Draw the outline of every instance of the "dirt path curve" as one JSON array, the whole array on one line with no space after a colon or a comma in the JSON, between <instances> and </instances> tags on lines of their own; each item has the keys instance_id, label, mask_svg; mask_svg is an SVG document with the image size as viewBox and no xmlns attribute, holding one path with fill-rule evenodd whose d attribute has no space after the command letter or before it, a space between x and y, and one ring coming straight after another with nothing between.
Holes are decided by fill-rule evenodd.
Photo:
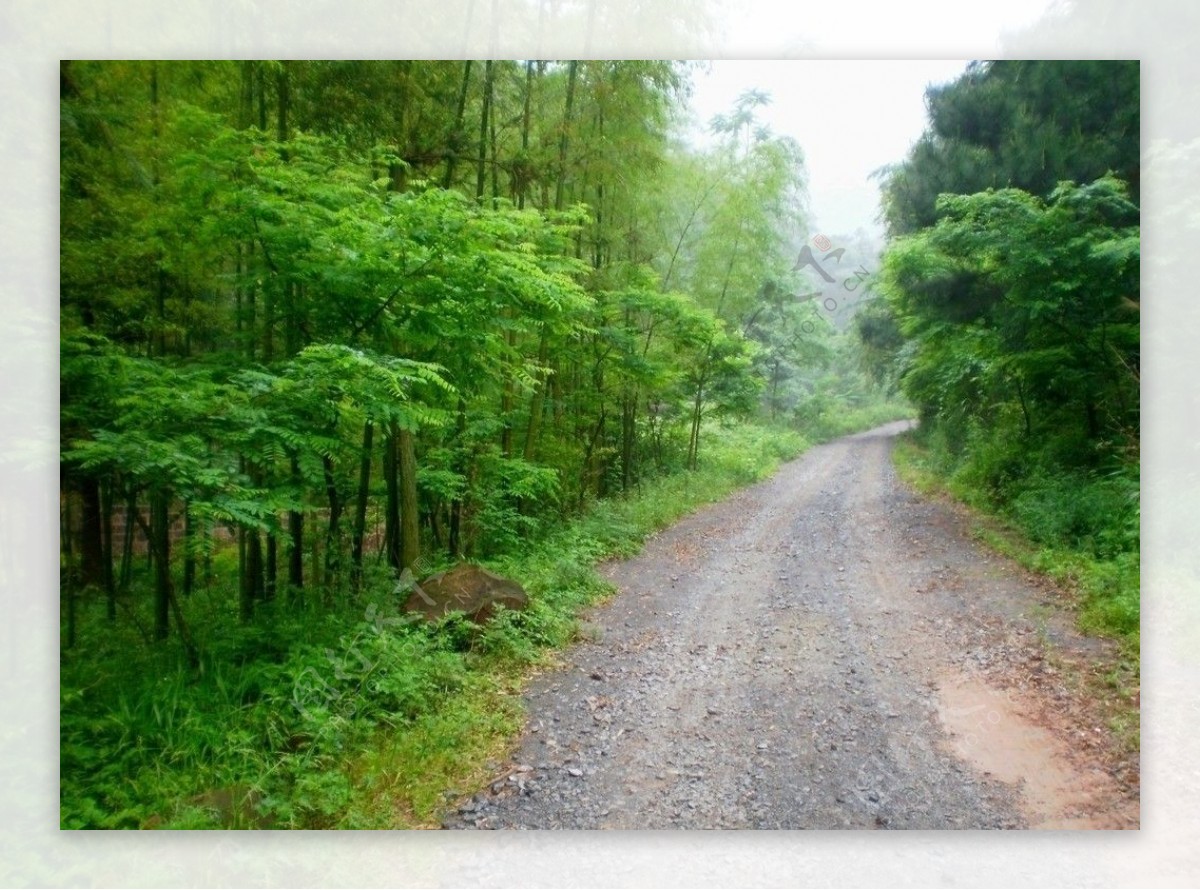
<instances>
[{"instance_id":1,"label":"dirt path curve","mask_svg":"<svg viewBox=\"0 0 1200 890\"><path fill-rule=\"evenodd\" d=\"M964 535L962 518L953 508L912 495L896 481L888 453L902 422L814 448L768 480L687 518L649 541L641 556L604 567L621 593L589 615L597 640L567 650L565 667L535 677L527 693L528 723L519 747L491 785L446 818L452 828L934 828L1137 827L1136 774L1102 755L1106 740L1052 664L1105 658L1103 645L1078 635L1049 605L1047 590L1008 561L988 554Z\"/></svg>"}]
</instances>

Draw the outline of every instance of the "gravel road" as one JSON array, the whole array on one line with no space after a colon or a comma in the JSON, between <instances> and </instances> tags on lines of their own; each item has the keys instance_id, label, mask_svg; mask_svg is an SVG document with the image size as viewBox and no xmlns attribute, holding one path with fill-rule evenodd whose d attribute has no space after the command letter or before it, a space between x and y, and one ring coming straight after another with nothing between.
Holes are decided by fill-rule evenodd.
<instances>
[{"instance_id":1,"label":"gravel road","mask_svg":"<svg viewBox=\"0 0 1200 890\"><path fill-rule=\"evenodd\" d=\"M526 692L527 725L519 744L488 785L445 816L446 828L749 828L772 829L1138 827L1136 754L1114 756L1115 747L1074 678L1111 660L1110 647L1076 633L1056 591L971 540L962 510L912 493L896 480L889 457L893 439L907 424L898 423L814 448L770 479L685 519L651 539L638 557L603 567L620 593L586 616L591 640L563 652L563 665L533 678Z\"/></svg>"}]
</instances>

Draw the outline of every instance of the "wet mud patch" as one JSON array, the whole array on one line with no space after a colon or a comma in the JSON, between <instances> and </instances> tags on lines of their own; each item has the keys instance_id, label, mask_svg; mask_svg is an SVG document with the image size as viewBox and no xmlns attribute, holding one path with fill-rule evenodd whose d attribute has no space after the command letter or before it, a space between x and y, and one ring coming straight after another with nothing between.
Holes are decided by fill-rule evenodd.
<instances>
[{"instance_id":1,"label":"wet mud patch","mask_svg":"<svg viewBox=\"0 0 1200 890\"><path fill-rule=\"evenodd\" d=\"M944 676L938 683L938 716L946 735L944 743L947 752L973 766L986 777L1015 787L1020 796L1020 806L1032 829L1119 829L1138 828L1138 803L1126 800L1120 788L1102 768L1079 763L1060 735L1041 722L1032 703L1023 702L1013 689L1000 690L967 673Z\"/></svg>"}]
</instances>

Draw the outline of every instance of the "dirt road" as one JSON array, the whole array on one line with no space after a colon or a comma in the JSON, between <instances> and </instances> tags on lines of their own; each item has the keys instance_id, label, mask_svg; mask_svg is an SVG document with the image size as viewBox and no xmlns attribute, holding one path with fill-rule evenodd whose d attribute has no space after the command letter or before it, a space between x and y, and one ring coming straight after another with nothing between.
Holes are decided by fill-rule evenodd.
<instances>
[{"instance_id":1,"label":"dirt road","mask_svg":"<svg viewBox=\"0 0 1200 890\"><path fill-rule=\"evenodd\" d=\"M1074 631L1053 589L972 541L960 510L910 493L895 478L888 453L902 423L814 448L771 479L690 517L650 540L640 556L604 568L621 593L588 616L594 640L566 651L564 667L537 676L527 692L528 723L512 762L498 769L494 782L445 819L450 828L1137 828L1137 757L1118 754L1078 678L1106 668L1109 648Z\"/></svg>"}]
</instances>

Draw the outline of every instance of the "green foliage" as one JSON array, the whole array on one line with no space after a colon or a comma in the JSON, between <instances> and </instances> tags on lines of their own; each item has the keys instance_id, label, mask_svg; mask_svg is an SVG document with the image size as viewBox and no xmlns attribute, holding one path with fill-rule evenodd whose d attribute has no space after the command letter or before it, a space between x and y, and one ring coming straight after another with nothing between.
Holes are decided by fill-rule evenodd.
<instances>
[{"instance_id":1,"label":"green foliage","mask_svg":"<svg viewBox=\"0 0 1200 890\"><path fill-rule=\"evenodd\" d=\"M1140 75L1137 61L1006 61L974 62L959 80L927 90L930 126L905 161L884 172L884 214L892 235L908 234L934 225L939 215L936 205L940 194L972 194L991 188L1013 187L1038 195L1048 195L1063 178L1090 183L1110 172L1131 184L1136 201L1140 165Z\"/></svg>"},{"instance_id":2,"label":"green foliage","mask_svg":"<svg viewBox=\"0 0 1200 890\"><path fill-rule=\"evenodd\" d=\"M416 819L428 818L447 778L477 767L469 756L470 744L456 750L453 742L478 727L486 739L510 728L494 677L537 661L546 648L567 644L578 631L576 611L611 591L594 567L603 559L635 553L645 538L701 505L719 499L738 486L762 478L806 447L800 436L784 430L739 426L711 430L716 441L699 472L655 480L634 498L596 502L584 516L533 544L514 548L488 565L522 582L532 598L528 610L504 613L482 630L454 615L432 626L399 617L387 580L357 612L348 608L326 616L320 627L287 610L259 614L262 622L233 632L216 614L205 619L204 600L219 601L219 591L197 595L189 605L207 656L197 675L166 650L149 651L115 662L101 646L88 646L64 661L61 706L62 827L136 827L150 820L172 828L222 827L229 816L186 803L214 788L241 786L258 790L257 817L285 827L325 827L381 818L367 799L384 769L405 786ZM368 767L374 780L354 775L347 767L383 729L388 734L386 763ZM86 627L102 634L104 620L98 615ZM417 779L429 768L428 785Z\"/></svg>"},{"instance_id":3,"label":"green foliage","mask_svg":"<svg viewBox=\"0 0 1200 890\"><path fill-rule=\"evenodd\" d=\"M518 458L505 458L496 448L490 448L487 453L479 457L480 488L489 494L480 503L477 518L481 536L487 543L484 555L512 551L541 528L539 520L521 509L524 503L536 503L540 512L551 514L559 500L561 487L559 477L553 469L533 464Z\"/></svg>"},{"instance_id":4,"label":"green foliage","mask_svg":"<svg viewBox=\"0 0 1200 890\"><path fill-rule=\"evenodd\" d=\"M976 464L992 462L988 449L1011 449L1010 460L1033 454L1069 469L1098 469L1128 459L1137 449L1139 335L1135 300L1138 290L1137 212L1119 182L1106 178L1085 186L1063 183L1046 202L1016 189L942 198L944 216L933 229L900 241L887 255L881 285L902 332L910 340L901 380L905 392L921 410L923 418L944 428L947 447L956 454L974 447Z\"/></svg>"},{"instance_id":5,"label":"green foliage","mask_svg":"<svg viewBox=\"0 0 1200 890\"><path fill-rule=\"evenodd\" d=\"M1081 593L1081 623L1086 629L1121 636L1136 654L1139 622L1139 334L1138 67L1136 62L1013 62L974 64L958 82L929 91L930 128L907 160L885 174L885 213L893 236L877 286L886 299L864 316L858 330L881 376L893 375L921 417L922 464L961 498L1012 523L1025 543L1005 547L1029 566L1048 573Z\"/></svg>"},{"instance_id":6,"label":"green foliage","mask_svg":"<svg viewBox=\"0 0 1200 890\"><path fill-rule=\"evenodd\" d=\"M687 66L667 61L390 62L63 62L60 67L61 335L64 618L62 659L62 825L74 827L392 824L388 789L404 796L404 819L426 819L443 785L497 745L515 721L504 685L548 648L576 633L575 610L608 590L592 568L598 559L634 552L646 536L692 508L759 478L814 437L848 429L873 415L879 394L860 376L838 381L855 362L844 342L789 296L789 249L803 223L803 153L754 119L765 97L751 94L721 126L720 145L698 154L673 139ZM526 583L532 606L479 629L458 615L430 628L398 621L396 578L470 559L486 561ZM739 423L769 414L770 430Z\"/></svg>"},{"instance_id":7,"label":"green foliage","mask_svg":"<svg viewBox=\"0 0 1200 890\"><path fill-rule=\"evenodd\" d=\"M1137 550L1139 541L1139 488L1137 479L1122 475L1103 478L1083 476L1029 477L1019 486L1020 493L1011 499L1012 514L1033 540L1044 544L1065 546L1086 552L1101 558L1111 558Z\"/></svg>"}]
</instances>

